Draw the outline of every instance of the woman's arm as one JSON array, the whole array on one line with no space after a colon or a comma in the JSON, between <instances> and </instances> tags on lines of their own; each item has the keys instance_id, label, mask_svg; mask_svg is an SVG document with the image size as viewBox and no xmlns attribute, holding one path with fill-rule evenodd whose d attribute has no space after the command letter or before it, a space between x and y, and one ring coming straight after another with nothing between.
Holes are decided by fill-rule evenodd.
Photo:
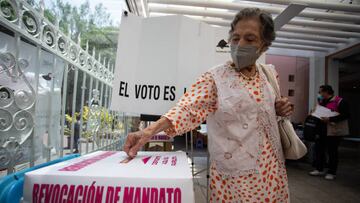
<instances>
[{"instance_id":1,"label":"woman's arm","mask_svg":"<svg viewBox=\"0 0 360 203\"><path fill-rule=\"evenodd\" d=\"M217 110L217 91L216 87L215 82L211 74L207 72L197 79L196 83L194 83L191 87L180 99L176 106L169 110L169 112L162 116L168 118L171 122L172 126L165 131L168 136L180 135L190 131L194 129L204 122L209 114Z\"/></svg>"},{"instance_id":2,"label":"woman's arm","mask_svg":"<svg viewBox=\"0 0 360 203\"><path fill-rule=\"evenodd\" d=\"M129 134L123 149L131 158L135 157L138 151L150 140L152 136L162 131L166 132L168 136L173 136L182 134L195 128L205 120L209 113L216 111L217 99L217 95L215 83L210 73L206 73L197 79L197 80L185 94L180 99L176 106L174 107L159 120L143 130Z\"/></svg>"}]
</instances>

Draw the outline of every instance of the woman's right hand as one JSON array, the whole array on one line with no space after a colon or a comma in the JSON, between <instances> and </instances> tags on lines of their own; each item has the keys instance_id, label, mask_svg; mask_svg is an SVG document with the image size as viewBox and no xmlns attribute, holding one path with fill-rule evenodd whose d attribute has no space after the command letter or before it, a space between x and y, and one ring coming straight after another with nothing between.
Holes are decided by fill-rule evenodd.
<instances>
[{"instance_id":1,"label":"woman's right hand","mask_svg":"<svg viewBox=\"0 0 360 203\"><path fill-rule=\"evenodd\" d=\"M134 158L136 156L138 151L152 138L152 136L171 127L171 121L166 118L167 117L163 117L143 130L131 133L129 133L124 146L123 149L127 154L130 158Z\"/></svg>"},{"instance_id":2,"label":"woman's right hand","mask_svg":"<svg viewBox=\"0 0 360 203\"><path fill-rule=\"evenodd\" d=\"M123 149L127 154L130 158L134 158L137 154L138 151L151 139L152 135L142 130L143 131L139 131L131 133L128 134L125 144L123 148Z\"/></svg>"}]
</instances>

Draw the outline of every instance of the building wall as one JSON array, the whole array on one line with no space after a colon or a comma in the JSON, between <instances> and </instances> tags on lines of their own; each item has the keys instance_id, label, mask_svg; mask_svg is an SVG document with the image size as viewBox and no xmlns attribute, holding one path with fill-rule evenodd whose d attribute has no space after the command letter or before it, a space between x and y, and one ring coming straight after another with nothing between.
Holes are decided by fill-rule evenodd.
<instances>
[{"instance_id":1,"label":"building wall","mask_svg":"<svg viewBox=\"0 0 360 203\"><path fill-rule=\"evenodd\" d=\"M309 74L309 110L313 109L317 103L317 97L319 89L321 85L325 84L325 57L318 56L314 55L316 56L310 57Z\"/></svg>"},{"instance_id":2,"label":"building wall","mask_svg":"<svg viewBox=\"0 0 360 203\"><path fill-rule=\"evenodd\" d=\"M350 133L353 136L360 137L360 107L359 103L360 99L360 71L359 66L357 61L352 63L342 63L339 68L342 73L339 78L339 95L345 99L349 105L350 113L349 123Z\"/></svg>"},{"instance_id":3,"label":"building wall","mask_svg":"<svg viewBox=\"0 0 360 203\"><path fill-rule=\"evenodd\" d=\"M274 65L279 75L281 90L282 95L288 97L290 101L294 104L295 108L295 112L292 116L292 121L298 123L303 122L309 111L309 58L305 57L288 56L267 54L266 57L266 63ZM289 76L294 75L294 81L289 81ZM290 91L294 91L294 95L289 96Z\"/></svg>"},{"instance_id":4,"label":"building wall","mask_svg":"<svg viewBox=\"0 0 360 203\"><path fill-rule=\"evenodd\" d=\"M282 49L273 47L269 47L271 48L267 51L267 55L278 55L285 56L302 57L309 58L309 98L308 102L309 110L310 110L316 105L319 86L325 84L325 53L319 52L307 51L291 49Z\"/></svg>"}]
</instances>

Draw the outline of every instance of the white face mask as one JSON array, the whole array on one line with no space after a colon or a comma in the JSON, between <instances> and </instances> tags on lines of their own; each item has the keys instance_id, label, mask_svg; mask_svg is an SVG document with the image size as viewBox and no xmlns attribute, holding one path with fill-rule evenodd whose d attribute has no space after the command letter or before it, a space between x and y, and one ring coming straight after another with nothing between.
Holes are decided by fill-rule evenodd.
<instances>
[{"instance_id":1,"label":"white face mask","mask_svg":"<svg viewBox=\"0 0 360 203\"><path fill-rule=\"evenodd\" d=\"M259 58L260 54L258 51L257 47L253 45L247 45L243 46L235 45L231 45L231 55L232 59L235 64L235 67L236 71L240 71L240 70L249 66L253 64L255 64L256 60Z\"/></svg>"}]
</instances>

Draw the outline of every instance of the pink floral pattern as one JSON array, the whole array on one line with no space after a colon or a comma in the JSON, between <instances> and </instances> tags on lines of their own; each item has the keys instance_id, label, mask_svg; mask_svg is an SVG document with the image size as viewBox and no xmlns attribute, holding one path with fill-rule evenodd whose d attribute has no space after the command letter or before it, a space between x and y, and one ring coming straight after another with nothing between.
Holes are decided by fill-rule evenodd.
<instances>
[{"instance_id":1,"label":"pink floral pattern","mask_svg":"<svg viewBox=\"0 0 360 203\"><path fill-rule=\"evenodd\" d=\"M258 173L223 179L212 163L210 170L210 202L235 202L239 203L248 202L254 203L267 202L276 202L280 203L289 202L288 182L287 178L285 165L278 159L274 150L271 146L269 137L264 129L264 136L259 148L261 153L257 162L259 165L259 173ZM190 91L182 96L177 105L164 115L167 118L172 122L173 126L165 132L171 136L182 134L193 129L206 120L207 116L211 113L217 110L217 95L215 82L210 73L207 72L197 79L196 83L192 85ZM233 85L242 85L246 87L255 102L262 102L264 97L263 94L262 81L259 73L255 78L248 80L239 75L241 83Z\"/></svg>"}]
</instances>

